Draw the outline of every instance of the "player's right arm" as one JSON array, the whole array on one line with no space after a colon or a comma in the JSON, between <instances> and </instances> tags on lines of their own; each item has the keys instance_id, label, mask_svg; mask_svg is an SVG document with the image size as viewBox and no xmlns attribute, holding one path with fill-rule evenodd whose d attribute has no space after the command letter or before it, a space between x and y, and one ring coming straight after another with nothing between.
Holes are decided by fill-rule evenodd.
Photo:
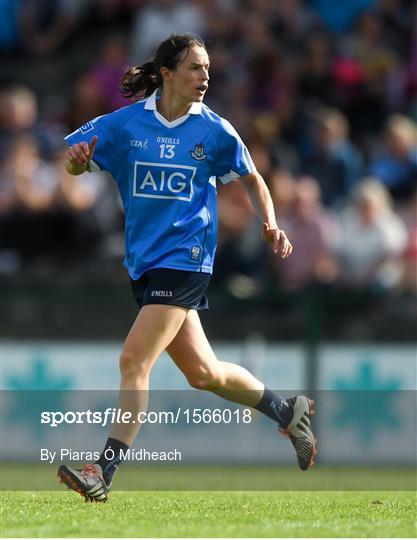
<instances>
[{"instance_id":1,"label":"player's right arm","mask_svg":"<svg viewBox=\"0 0 417 540\"><path fill-rule=\"evenodd\" d=\"M98 137L95 135L89 143L85 142L76 143L68 149L65 156L66 160L66 169L69 174L74 175L79 175L88 170L89 164L93 157Z\"/></svg>"}]
</instances>

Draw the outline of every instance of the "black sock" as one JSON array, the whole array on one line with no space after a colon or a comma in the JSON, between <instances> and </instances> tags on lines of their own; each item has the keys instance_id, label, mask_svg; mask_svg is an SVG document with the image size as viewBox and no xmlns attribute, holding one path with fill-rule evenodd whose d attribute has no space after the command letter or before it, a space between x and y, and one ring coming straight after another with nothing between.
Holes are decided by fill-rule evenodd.
<instances>
[{"instance_id":1,"label":"black sock","mask_svg":"<svg viewBox=\"0 0 417 540\"><path fill-rule=\"evenodd\" d=\"M129 446L122 442L116 439L112 438L108 438L105 446L96 464L100 465L102 469L104 480L108 486L111 482L112 478L122 460L121 451L126 452L129 448Z\"/></svg>"},{"instance_id":2,"label":"black sock","mask_svg":"<svg viewBox=\"0 0 417 540\"><path fill-rule=\"evenodd\" d=\"M293 409L286 399L279 396L265 387L263 395L259 403L254 408L258 410L272 419L279 423L281 427L285 429L290 422L293 416Z\"/></svg>"}]
</instances>

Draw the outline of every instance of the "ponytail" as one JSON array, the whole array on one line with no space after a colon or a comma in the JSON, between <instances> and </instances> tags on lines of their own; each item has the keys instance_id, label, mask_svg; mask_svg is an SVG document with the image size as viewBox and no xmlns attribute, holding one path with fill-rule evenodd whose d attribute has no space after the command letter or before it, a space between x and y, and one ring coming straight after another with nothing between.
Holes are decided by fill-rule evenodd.
<instances>
[{"instance_id":1,"label":"ponytail","mask_svg":"<svg viewBox=\"0 0 417 540\"><path fill-rule=\"evenodd\" d=\"M174 34L159 45L155 57L150 61L142 65L130 67L126 70L122 77L119 89L122 96L128 98L134 97L140 99L150 96L157 88L162 87L163 80L160 71L161 67L166 67L171 70L176 69L184 59L181 54L184 50L188 51L192 47L197 46L205 48L205 44L201 38L194 34Z\"/></svg>"},{"instance_id":2,"label":"ponytail","mask_svg":"<svg viewBox=\"0 0 417 540\"><path fill-rule=\"evenodd\" d=\"M139 94L139 97L149 97L158 87L162 85L162 77L157 71L157 67L153 61L150 61L142 65L130 67L123 74L120 85L120 92L123 97L130 98Z\"/></svg>"}]
</instances>

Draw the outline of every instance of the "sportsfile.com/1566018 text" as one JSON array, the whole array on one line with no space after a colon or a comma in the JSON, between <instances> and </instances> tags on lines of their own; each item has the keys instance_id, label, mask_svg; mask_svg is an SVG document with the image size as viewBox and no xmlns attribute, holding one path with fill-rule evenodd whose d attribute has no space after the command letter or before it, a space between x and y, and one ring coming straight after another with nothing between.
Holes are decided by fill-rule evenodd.
<instances>
[{"instance_id":1,"label":"sportsfile.com/1566018 text","mask_svg":"<svg viewBox=\"0 0 417 540\"><path fill-rule=\"evenodd\" d=\"M167 411L141 411L135 416L130 412L115 408L108 408L103 411L93 411L89 409L85 411L43 411L41 414L41 424L45 424L51 427L57 427L63 424L96 424L104 426L111 424L145 423L152 424L177 424L181 423L192 424L249 424L252 420L252 412L249 408L230 410L232 409L188 408L183 408L179 407L175 410Z\"/></svg>"}]
</instances>

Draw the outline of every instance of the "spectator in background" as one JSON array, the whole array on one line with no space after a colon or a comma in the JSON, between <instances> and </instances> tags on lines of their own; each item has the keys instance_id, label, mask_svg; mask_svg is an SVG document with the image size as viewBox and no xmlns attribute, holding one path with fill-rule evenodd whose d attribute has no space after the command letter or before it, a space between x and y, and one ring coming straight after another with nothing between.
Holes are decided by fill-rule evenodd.
<instances>
[{"instance_id":1,"label":"spectator in background","mask_svg":"<svg viewBox=\"0 0 417 540\"><path fill-rule=\"evenodd\" d=\"M294 91L294 85L292 75L288 63L283 55L269 46L268 49L261 49L256 51L251 58L249 62L250 86L248 107L253 111L271 111L283 109L289 100L288 96Z\"/></svg>"},{"instance_id":2,"label":"spectator in background","mask_svg":"<svg viewBox=\"0 0 417 540\"><path fill-rule=\"evenodd\" d=\"M267 148L255 132L253 139L248 141L248 148L250 151L257 170L268 182L271 171L272 165L271 156Z\"/></svg>"},{"instance_id":3,"label":"spectator in background","mask_svg":"<svg viewBox=\"0 0 417 540\"><path fill-rule=\"evenodd\" d=\"M87 2L64 0L22 0L21 9L21 30L23 38L22 43L26 49L31 54L41 56L47 56L56 52L64 45L75 29L83 10L86 6Z\"/></svg>"},{"instance_id":4,"label":"spectator in background","mask_svg":"<svg viewBox=\"0 0 417 540\"><path fill-rule=\"evenodd\" d=\"M401 277L401 264L400 257L406 247L407 239L407 232L404 224L398 215L393 211L391 198L384 185L372 178L365 178L355 189L342 217L340 235L335 244L335 252L339 265L339 278L341 282L354 287L377 287L390 288L398 284Z\"/></svg>"},{"instance_id":5,"label":"spectator in background","mask_svg":"<svg viewBox=\"0 0 417 540\"><path fill-rule=\"evenodd\" d=\"M59 125L48 122L40 121L38 117L38 104L35 94L24 85L9 85L0 92L0 164L14 144L15 139L23 135L28 135L35 138L40 154L43 159L49 160L53 155L57 140L62 141L62 135Z\"/></svg>"},{"instance_id":6,"label":"spectator in background","mask_svg":"<svg viewBox=\"0 0 417 540\"><path fill-rule=\"evenodd\" d=\"M281 286L287 290L297 290L313 283L327 283L333 281L336 276L336 265L329 248L335 234L336 224L334 217L322 207L320 199L320 187L314 179L307 177L301 177L294 185L294 196L292 202L291 210L283 216L279 213L276 220L290 233L294 248L290 263L285 265L273 260L274 268Z\"/></svg>"},{"instance_id":7,"label":"spectator in background","mask_svg":"<svg viewBox=\"0 0 417 540\"><path fill-rule=\"evenodd\" d=\"M330 46L330 39L324 33L312 36L307 43L304 50L300 67L298 81L298 89L302 98L321 102L321 104L331 104L334 100L334 93L333 80L331 74L331 62L332 60Z\"/></svg>"},{"instance_id":8,"label":"spectator in background","mask_svg":"<svg viewBox=\"0 0 417 540\"><path fill-rule=\"evenodd\" d=\"M74 255L84 256L88 252L90 260L97 255L97 250L103 250L102 254L106 254L106 239L121 226L121 202L114 182L109 174L99 171L93 174L76 176L70 175L65 168L65 156L66 148L61 148L54 162L59 185L58 192L58 198L61 209L73 217L74 236L75 240L74 248ZM122 244L119 248L119 253L123 254L123 238Z\"/></svg>"},{"instance_id":9,"label":"spectator in background","mask_svg":"<svg viewBox=\"0 0 417 540\"><path fill-rule=\"evenodd\" d=\"M259 260L264 256L264 248L261 236L259 234L259 224L252 205L245 189L239 183L231 183L225 186L219 186L218 199L218 248L216 258L216 274L220 280L226 281L226 286L232 294L240 298L249 297L255 294L258 288L257 279L261 277L262 269L259 265ZM271 159L266 147L262 143L260 139L255 135L248 147L257 170L268 182L271 171Z\"/></svg>"},{"instance_id":10,"label":"spectator in background","mask_svg":"<svg viewBox=\"0 0 417 540\"><path fill-rule=\"evenodd\" d=\"M224 284L231 294L240 298L249 297L256 293L258 287L256 281L262 270L259 265L259 261L264 252L262 239L259 233L259 223L245 189L239 184L235 182L220 187L218 195L218 245L215 266L215 271L217 279Z\"/></svg>"},{"instance_id":11,"label":"spectator in background","mask_svg":"<svg viewBox=\"0 0 417 540\"><path fill-rule=\"evenodd\" d=\"M408 291L412 291L417 294L417 188L405 208L404 217L408 233L408 241L403 256L403 274L401 284Z\"/></svg>"},{"instance_id":12,"label":"spectator in background","mask_svg":"<svg viewBox=\"0 0 417 540\"><path fill-rule=\"evenodd\" d=\"M67 123L70 129L74 129L83 124L90 119L107 113L105 105L105 98L96 78L95 75L91 73L85 73L78 77L73 86L68 115Z\"/></svg>"},{"instance_id":13,"label":"spectator in background","mask_svg":"<svg viewBox=\"0 0 417 540\"><path fill-rule=\"evenodd\" d=\"M278 209L279 214L277 217L280 222L291 214L295 197L295 186L296 186L294 177L289 170L279 167L275 167L271 173L270 180L268 185L274 205L274 207Z\"/></svg>"},{"instance_id":14,"label":"spectator in background","mask_svg":"<svg viewBox=\"0 0 417 540\"><path fill-rule=\"evenodd\" d=\"M362 14L357 22L355 32L344 39L341 44L341 53L349 58L357 60L364 69L368 91L369 94L377 96L384 95L387 87L387 78L392 67L397 60L397 56L391 43L387 40L383 30L383 22L381 17L378 13L369 11Z\"/></svg>"},{"instance_id":15,"label":"spectator in background","mask_svg":"<svg viewBox=\"0 0 417 540\"><path fill-rule=\"evenodd\" d=\"M355 27L355 31L342 39L339 46L339 56L335 64L334 74L337 80L343 79L343 74L349 73L347 66L351 66L350 72L356 72L357 83L340 103L351 122L352 135L364 145L369 145L369 135L381 129L385 120L390 102L398 101L397 94L402 92L401 88L404 84L398 53L392 43L387 39L388 35L384 30L382 16L376 11L367 11L360 16Z\"/></svg>"},{"instance_id":16,"label":"spectator in background","mask_svg":"<svg viewBox=\"0 0 417 540\"><path fill-rule=\"evenodd\" d=\"M20 136L15 139L14 146L4 169L5 176L12 180L20 206L27 211L35 213L48 211L53 205L55 191L57 183L55 172L51 164L42 160L41 158L36 139L29 134Z\"/></svg>"},{"instance_id":17,"label":"spectator in background","mask_svg":"<svg viewBox=\"0 0 417 540\"><path fill-rule=\"evenodd\" d=\"M13 250L26 261L36 262L40 258L47 257L57 263L62 259L65 263L95 252L100 247L104 234L113 232L119 225L119 216L118 199L110 178L104 173L79 177L70 176L64 169L64 149L57 153L54 161L45 162L41 157L36 139L29 134L16 137L7 159L0 169L0 223L2 232L0 250Z\"/></svg>"},{"instance_id":18,"label":"spectator in background","mask_svg":"<svg viewBox=\"0 0 417 540\"><path fill-rule=\"evenodd\" d=\"M382 152L371 160L369 168L370 174L376 177L384 184L396 201L403 201L412 195L417 186L417 127L415 123L406 117L399 115L392 115L388 120L386 127Z\"/></svg>"},{"instance_id":19,"label":"spectator in background","mask_svg":"<svg viewBox=\"0 0 417 540\"><path fill-rule=\"evenodd\" d=\"M55 220L55 196L57 185L57 179L56 172L51 164L42 160L36 139L30 133L15 137L8 156L0 169L1 187L7 197L1 213L1 227L2 231L0 249L15 250L29 260L53 251L60 243L65 242L65 236Z\"/></svg>"},{"instance_id":20,"label":"spectator in background","mask_svg":"<svg viewBox=\"0 0 417 540\"><path fill-rule=\"evenodd\" d=\"M290 171L294 174L298 173L300 168L300 161L296 149L285 141L282 136L282 125L281 116L278 112L268 111L270 112L259 113L256 117L252 119L252 135L264 148L270 155L269 162L270 160L269 170L272 166L286 169ZM270 172L268 169L268 177Z\"/></svg>"},{"instance_id":21,"label":"spectator in background","mask_svg":"<svg viewBox=\"0 0 417 540\"><path fill-rule=\"evenodd\" d=\"M123 106L130 104L130 101L120 95L119 88L119 82L128 66L127 57L127 51L124 39L120 36L112 36L106 42L103 47L102 52L97 62L91 68L89 74L91 76L92 84L95 84L103 107L107 113Z\"/></svg>"},{"instance_id":22,"label":"spectator in background","mask_svg":"<svg viewBox=\"0 0 417 540\"><path fill-rule=\"evenodd\" d=\"M188 2L172 0L154 0L146 4L143 8L137 11L134 22L134 26L132 35L131 56L136 64L146 61L153 53L156 45L167 35L174 33L190 32L201 35L205 35L206 19L205 13L206 5L204 1L198 1Z\"/></svg>"},{"instance_id":23,"label":"spectator in background","mask_svg":"<svg viewBox=\"0 0 417 540\"><path fill-rule=\"evenodd\" d=\"M349 194L361 175L363 167L363 159L358 149L348 140L348 123L344 115L335 109L321 108L316 115L312 132L312 147L304 156L302 167L303 173L313 177L318 181L325 206L335 206L345 197Z\"/></svg>"},{"instance_id":24,"label":"spectator in background","mask_svg":"<svg viewBox=\"0 0 417 540\"><path fill-rule=\"evenodd\" d=\"M314 33L323 26L316 13L312 10L310 5L303 0L289 0L291 1L264 2L270 9L269 19L271 23L272 32L278 45L283 43L287 50L297 51L300 44L304 39L305 35Z\"/></svg>"},{"instance_id":25,"label":"spectator in background","mask_svg":"<svg viewBox=\"0 0 417 540\"><path fill-rule=\"evenodd\" d=\"M386 41L391 44L392 48L403 57L407 54L409 44L410 34L415 26L407 8L407 0L379 0L375 6L376 11L380 17L383 27L383 34ZM413 2L408 0L408 5L412 6Z\"/></svg>"},{"instance_id":26,"label":"spectator in background","mask_svg":"<svg viewBox=\"0 0 417 540\"><path fill-rule=\"evenodd\" d=\"M32 91L23 86L17 85L13 85L0 91L0 164L4 160L12 145L15 137L21 134L28 133L32 133L35 129L38 112L36 99Z\"/></svg>"},{"instance_id":27,"label":"spectator in background","mask_svg":"<svg viewBox=\"0 0 417 540\"><path fill-rule=\"evenodd\" d=\"M133 16L139 8L149 2L146 0L89 0L89 2L93 3L93 9L91 14L92 16L92 23L106 29L110 34L115 31L115 26L119 27L131 22ZM80 0L84 2L86 0Z\"/></svg>"}]
</instances>

